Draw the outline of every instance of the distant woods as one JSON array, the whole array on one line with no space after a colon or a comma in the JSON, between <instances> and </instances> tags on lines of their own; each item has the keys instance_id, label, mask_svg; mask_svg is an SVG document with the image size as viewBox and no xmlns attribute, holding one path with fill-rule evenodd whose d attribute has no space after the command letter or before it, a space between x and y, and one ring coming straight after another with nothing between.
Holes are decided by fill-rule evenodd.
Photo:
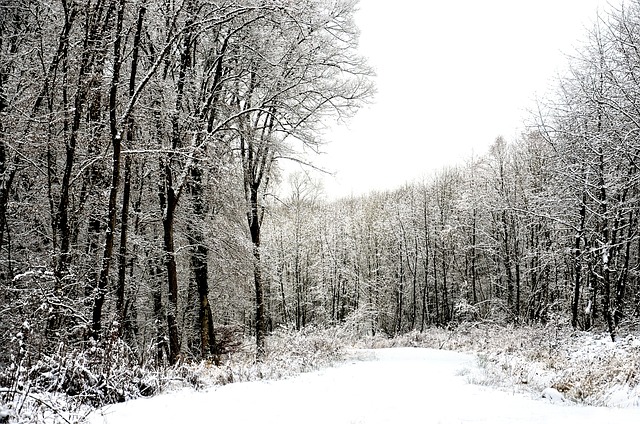
<instances>
[{"instance_id":1,"label":"distant woods","mask_svg":"<svg viewBox=\"0 0 640 424\"><path fill-rule=\"evenodd\" d=\"M453 327L463 322L487 321L504 324L572 326L579 330L608 331L614 339L619 328L634 328L640 316L640 239L637 234L638 182L630 179L613 183L607 171L597 174L600 162L584 156L569 167L566 156L557 154L565 135L557 133L548 139L540 133L531 133L510 144L499 137L486 155L472 159L466 165L440 171L426 181L408 184L396 190L325 203L294 179L293 194L285 206L277 207L269 224L267 249L271 273L270 315L274 325L304 326L348 322L363 334L381 333L390 337L411 331L426 331L430 326ZM628 158L617 155L615 165L609 161L605 169L622 169ZM593 184L585 184L584 174L594 177ZM578 174L573 166L580 170L596 165L587 172Z\"/></svg>"}]
</instances>

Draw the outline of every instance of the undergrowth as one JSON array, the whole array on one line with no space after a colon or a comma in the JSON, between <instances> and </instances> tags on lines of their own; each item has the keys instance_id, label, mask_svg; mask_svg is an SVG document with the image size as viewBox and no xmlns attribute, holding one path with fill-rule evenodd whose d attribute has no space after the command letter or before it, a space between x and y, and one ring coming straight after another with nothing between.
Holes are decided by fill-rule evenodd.
<instances>
[{"instance_id":1,"label":"undergrowth","mask_svg":"<svg viewBox=\"0 0 640 424\"><path fill-rule=\"evenodd\" d=\"M13 365L0 370L0 424L9 423L23 424L30 423L82 423L92 410L101 406L187 387L192 387L198 390L217 385L266 379L280 379L330 366L343 359L346 351L344 341L348 339L340 328L328 329L317 329L309 328L302 331L277 330L268 338L266 359L260 363L255 363L255 349L251 340L247 340L223 356L217 365L210 361L184 362L172 367L147 367L133 366L126 359L127 355L125 343L117 343L108 351L99 346L83 351L62 348L53 355L42 356L36 361L32 361L22 348L22 357L14 356Z\"/></svg>"},{"instance_id":2,"label":"undergrowth","mask_svg":"<svg viewBox=\"0 0 640 424\"><path fill-rule=\"evenodd\" d=\"M567 400L588 405L617 407L640 406L640 335L631 333L612 342L608 333L579 332L553 325L545 326L508 326L475 323L463 324L452 330L433 328L423 332L411 332L394 338L374 337L365 338L358 343L358 347L369 348L400 347L423 347L475 353L479 357L477 370L464 370L469 383L541 393L545 388L551 387L562 393Z\"/></svg>"}]
</instances>

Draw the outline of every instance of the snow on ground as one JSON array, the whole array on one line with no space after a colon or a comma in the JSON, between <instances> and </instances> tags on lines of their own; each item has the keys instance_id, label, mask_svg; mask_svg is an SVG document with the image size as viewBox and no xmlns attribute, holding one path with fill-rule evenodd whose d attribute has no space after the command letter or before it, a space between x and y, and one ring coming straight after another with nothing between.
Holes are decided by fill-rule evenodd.
<instances>
[{"instance_id":1,"label":"snow on ground","mask_svg":"<svg viewBox=\"0 0 640 424\"><path fill-rule=\"evenodd\" d=\"M580 406L561 401L557 403L537 396L502 391L484 386L469 384L466 375L477 366L473 355L441 350L410 348L398 348L358 351L358 356L364 355L366 360L352 360L336 367L284 380L240 383L219 387L213 387L203 391L186 390L104 407L88 417L91 424L164 423L215 422L264 424L313 423L377 424L382 423L596 423L640 423L640 408L622 409Z\"/></svg>"}]
</instances>

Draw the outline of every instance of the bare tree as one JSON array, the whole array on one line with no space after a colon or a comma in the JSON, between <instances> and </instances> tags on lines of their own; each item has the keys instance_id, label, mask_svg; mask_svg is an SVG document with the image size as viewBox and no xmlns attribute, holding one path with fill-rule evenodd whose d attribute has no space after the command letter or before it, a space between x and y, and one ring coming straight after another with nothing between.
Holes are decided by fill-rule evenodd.
<instances>
[{"instance_id":1,"label":"bare tree","mask_svg":"<svg viewBox=\"0 0 640 424\"><path fill-rule=\"evenodd\" d=\"M237 126L247 208L247 221L253 246L256 318L257 358L263 360L265 352L266 321L263 274L261 258L261 231L264 215L263 197L267 191L274 163L280 158L287 155L286 140L295 139L314 149L318 146L314 133L320 119L327 114L350 114L371 92L371 87L365 78L370 72L355 52L356 36L352 21L354 2L338 2L328 5L319 1L268 12L263 23L246 34L245 46L239 46L238 54L245 58L240 67L244 72L244 83L236 86L232 103L242 115Z\"/></svg>"}]
</instances>

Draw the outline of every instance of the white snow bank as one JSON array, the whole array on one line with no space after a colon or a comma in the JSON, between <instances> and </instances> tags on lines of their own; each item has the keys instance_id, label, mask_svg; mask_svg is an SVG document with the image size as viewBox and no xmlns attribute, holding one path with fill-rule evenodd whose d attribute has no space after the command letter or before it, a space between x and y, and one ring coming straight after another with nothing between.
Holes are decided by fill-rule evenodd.
<instances>
[{"instance_id":1,"label":"white snow bank","mask_svg":"<svg viewBox=\"0 0 640 424\"><path fill-rule=\"evenodd\" d=\"M364 361L353 360L337 367L284 380L233 384L201 391L184 390L147 399L140 399L102 408L88 417L91 424L101 424L203 422L255 423L267 424L308 423L458 423L463 422L486 423L616 423L640 423L640 408L614 409L550 403L538 397L507 393L485 387L468 384L461 370L476 366L472 355L440 350L401 348L363 352L376 358Z\"/></svg>"}]
</instances>

